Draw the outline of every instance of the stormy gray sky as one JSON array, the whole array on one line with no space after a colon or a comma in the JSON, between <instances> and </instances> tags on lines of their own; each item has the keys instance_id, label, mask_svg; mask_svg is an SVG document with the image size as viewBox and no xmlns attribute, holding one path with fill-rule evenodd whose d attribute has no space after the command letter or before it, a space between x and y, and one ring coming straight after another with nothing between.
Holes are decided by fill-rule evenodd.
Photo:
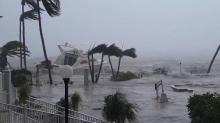
<instances>
[{"instance_id":1,"label":"stormy gray sky","mask_svg":"<svg viewBox=\"0 0 220 123\"><path fill-rule=\"evenodd\" d=\"M139 56L155 56L180 58L196 56L203 57L212 56L217 47L220 42L220 0L138 0L61 0L62 7L62 11L59 17L50 18L45 12L43 15L43 29L49 56L56 56L59 52L56 45L68 42L77 47L87 50L91 44L108 43L108 44L115 43L120 47L124 41L124 48L135 47ZM2 45L8 41L13 40L18 40L19 22L19 16L21 11L20 0L0 0L0 15L4 15L4 18L0 19L0 45ZM35 21L27 21L27 44L32 53L32 57L39 57L43 56L37 22Z\"/></svg>"}]
</instances>

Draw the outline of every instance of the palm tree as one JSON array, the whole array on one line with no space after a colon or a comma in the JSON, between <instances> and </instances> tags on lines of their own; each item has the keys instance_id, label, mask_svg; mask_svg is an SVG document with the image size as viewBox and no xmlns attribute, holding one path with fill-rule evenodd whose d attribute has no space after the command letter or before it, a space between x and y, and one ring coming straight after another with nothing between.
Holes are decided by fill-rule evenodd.
<instances>
[{"instance_id":1,"label":"palm tree","mask_svg":"<svg viewBox=\"0 0 220 123\"><path fill-rule=\"evenodd\" d=\"M136 53L136 49L134 48L129 48L131 49L127 49L123 51L122 52L120 58L119 56L118 68L117 72L116 77L118 77L120 70L121 60L123 56L127 56L132 58L136 58L137 57Z\"/></svg>"},{"instance_id":2,"label":"palm tree","mask_svg":"<svg viewBox=\"0 0 220 123\"><path fill-rule=\"evenodd\" d=\"M23 47L23 43L22 45L19 41L11 41L5 44L5 45L0 48L0 68L1 70L5 69L5 68L7 65L8 64L7 57L11 57L18 56L19 58L20 51L19 53L20 49L24 48ZM29 52L27 48L28 47L25 47L27 52L26 53L28 56Z\"/></svg>"},{"instance_id":3,"label":"palm tree","mask_svg":"<svg viewBox=\"0 0 220 123\"><path fill-rule=\"evenodd\" d=\"M220 45L219 45L210 63L207 73L209 73L213 64L216 57L220 49Z\"/></svg>"},{"instance_id":4,"label":"palm tree","mask_svg":"<svg viewBox=\"0 0 220 123\"><path fill-rule=\"evenodd\" d=\"M44 7L49 15L50 16L52 17L60 15L60 1L58 0L37 0L37 4L38 8L41 8L40 7L40 1L41 1ZM51 69L51 63L48 59L47 53L46 50L45 42L42 28L41 15L40 9L39 9L38 10L39 24L39 28L41 39L44 55L46 64L47 64L48 71L50 84L54 83L52 82Z\"/></svg>"},{"instance_id":5,"label":"palm tree","mask_svg":"<svg viewBox=\"0 0 220 123\"><path fill-rule=\"evenodd\" d=\"M104 102L104 106L102 112L103 117L108 121L112 123L114 122L117 123L125 123L126 120L130 122L129 123L136 120L137 108L137 106L136 105L129 102L128 101L125 95L117 91L115 94L106 96Z\"/></svg>"},{"instance_id":6,"label":"palm tree","mask_svg":"<svg viewBox=\"0 0 220 123\"><path fill-rule=\"evenodd\" d=\"M122 52L121 49L114 44L110 45L109 48L108 46L104 52L104 54L108 56L109 63L111 68L112 74L113 79L115 79L115 76L113 66L111 60L111 56L120 57Z\"/></svg>"},{"instance_id":7,"label":"palm tree","mask_svg":"<svg viewBox=\"0 0 220 123\"><path fill-rule=\"evenodd\" d=\"M92 78L91 79L95 81L92 81L97 83L99 79L103 63L104 59L103 61L104 57L104 51L106 50L107 46L106 44L101 44L97 46L93 48L93 49L88 52L88 55L89 57L91 54L92 58L90 61L90 57L87 58L89 58L89 62L92 61L92 65L93 66L89 67L91 72L91 76ZM95 73L94 66L94 60L93 55L97 53L101 53L102 55L101 60L101 64L100 64L98 73L96 77L94 77Z\"/></svg>"},{"instance_id":8,"label":"palm tree","mask_svg":"<svg viewBox=\"0 0 220 123\"><path fill-rule=\"evenodd\" d=\"M21 1L22 9L22 13L20 17L19 36L19 40L21 44L22 42L23 46L23 50L25 51L20 50L20 66L21 70L23 68L22 63L23 65L23 58L24 60L24 67L26 71L27 68L26 59L26 55L25 55L26 53L25 48L26 44L25 31L25 19L30 19L37 20L38 18L36 14L38 14L35 12L37 12L36 10L38 9L37 4L34 0L23 0ZM27 12L26 13L24 9L25 5L28 5L32 10ZM23 42L22 40L23 38ZM24 53L24 57L23 55Z\"/></svg>"}]
</instances>

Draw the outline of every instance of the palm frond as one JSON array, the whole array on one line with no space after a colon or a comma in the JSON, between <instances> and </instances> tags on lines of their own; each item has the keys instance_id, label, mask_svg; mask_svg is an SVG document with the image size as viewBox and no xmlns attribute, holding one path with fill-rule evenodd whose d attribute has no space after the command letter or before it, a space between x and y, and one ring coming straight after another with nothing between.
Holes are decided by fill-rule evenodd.
<instances>
[{"instance_id":1,"label":"palm frond","mask_svg":"<svg viewBox=\"0 0 220 123\"><path fill-rule=\"evenodd\" d=\"M60 1L58 0L42 0L42 2L47 12L51 17L55 16L59 16L60 14Z\"/></svg>"},{"instance_id":2,"label":"palm frond","mask_svg":"<svg viewBox=\"0 0 220 123\"><path fill-rule=\"evenodd\" d=\"M28 5L31 9L38 9L37 1L35 0L23 0L24 4Z\"/></svg>"},{"instance_id":3,"label":"palm frond","mask_svg":"<svg viewBox=\"0 0 220 123\"><path fill-rule=\"evenodd\" d=\"M107 47L107 45L105 44L101 44L95 47L91 50L88 52L88 55L96 53L101 53L105 51Z\"/></svg>"},{"instance_id":4,"label":"palm frond","mask_svg":"<svg viewBox=\"0 0 220 123\"><path fill-rule=\"evenodd\" d=\"M137 56L136 53L136 49L134 48L129 48L131 49L127 49L122 52L123 56L128 56L134 58L138 57Z\"/></svg>"},{"instance_id":5,"label":"palm frond","mask_svg":"<svg viewBox=\"0 0 220 123\"><path fill-rule=\"evenodd\" d=\"M108 47L107 48L104 53L105 54L110 56L114 56L119 57L122 55L122 50L114 44L113 44Z\"/></svg>"},{"instance_id":6,"label":"palm frond","mask_svg":"<svg viewBox=\"0 0 220 123\"><path fill-rule=\"evenodd\" d=\"M38 10L37 9L34 9L27 11L22 14L21 13L20 20L20 21L24 21L24 19L28 19L37 20L39 19L38 14Z\"/></svg>"}]
</instances>

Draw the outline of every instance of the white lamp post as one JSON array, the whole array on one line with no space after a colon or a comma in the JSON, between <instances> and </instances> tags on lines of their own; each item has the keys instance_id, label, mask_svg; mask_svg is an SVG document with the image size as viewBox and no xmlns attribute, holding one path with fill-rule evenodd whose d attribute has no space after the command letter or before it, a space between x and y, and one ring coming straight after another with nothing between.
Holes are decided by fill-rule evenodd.
<instances>
[{"instance_id":1,"label":"white lamp post","mask_svg":"<svg viewBox=\"0 0 220 123\"><path fill-rule=\"evenodd\" d=\"M71 66L67 65L63 65L65 66L60 66L60 71L59 71L62 78L63 78L65 86L65 123L68 123L68 84L70 80L70 78L73 74L73 70Z\"/></svg>"}]
</instances>

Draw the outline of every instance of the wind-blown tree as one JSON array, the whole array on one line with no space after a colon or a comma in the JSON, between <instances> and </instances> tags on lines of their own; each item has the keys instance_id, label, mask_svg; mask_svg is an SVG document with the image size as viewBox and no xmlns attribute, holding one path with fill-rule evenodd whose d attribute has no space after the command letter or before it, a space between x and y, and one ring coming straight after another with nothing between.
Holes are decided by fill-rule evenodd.
<instances>
[{"instance_id":1,"label":"wind-blown tree","mask_svg":"<svg viewBox=\"0 0 220 123\"><path fill-rule=\"evenodd\" d=\"M213 64L216 57L220 49L220 45L219 45L210 63L207 73L209 73Z\"/></svg>"},{"instance_id":2,"label":"wind-blown tree","mask_svg":"<svg viewBox=\"0 0 220 123\"><path fill-rule=\"evenodd\" d=\"M38 8L41 8L40 7L40 3L41 1L46 11L51 17L58 16L60 15L60 1L58 0L37 0L37 4ZM48 58L46 50L45 42L42 28L41 15L40 9L39 9L38 10L39 24L39 28L41 39L43 50L44 55L46 64L47 64L47 66L49 77L50 84L54 83L52 82L51 69L51 62L52 61L48 60Z\"/></svg>"},{"instance_id":3,"label":"wind-blown tree","mask_svg":"<svg viewBox=\"0 0 220 123\"><path fill-rule=\"evenodd\" d=\"M136 120L136 115L138 111L136 105L129 102L124 94L123 94L119 92L114 93L116 94L106 96L104 100L104 106L102 112L103 117L108 121L112 123L114 122L117 123L125 123L126 120L130 122L129 123Z\"/></svg>"},{"instance_id":4,"label":"wind-blown tree","mask_svg":"<svg viewBox=\"0 0 220 123\"><path fill-rule=\"evenodd\" d=\"M8 62L7 57L12 57L16 56L19 57L20 52L19 52L22 47L23 49L23 45L18 41L11 41L5 44L5 45L0 48L0 68L1 70L5 69L6 65L7 67ZM29 51L28 51L27 47L25 47L27 52L25 53L28 55L29 55Z\"/></svg>"},{"instance_id":5,"label":"wind-blown tree","mask_svg":"<svg viewBox=\"0 0 220 123\"><path fill-rule=\"evenodd\" d=\"M107 45L105 44L101 44L95 47L91 50L88 52L88 57L90 72L91 77L93 84L94 82L96 83L98 82L100 75L104 60L104 55L105 55L104 53L107 47ZM94 59L93 55L97 53L101 53L102 57L101 58L101 63L99 67L99 70L97 76L95 76L94 63ZM92 59L90 59L90 56L92 56ZM92 62L92 67L90 63L90 62Z\"/></svg>"},{"instance_id":6,"label":"wind-blown tree","mask_svg":"<svg viewBox=\"0 0 220 123\"><path fill-rule=\"evenodd\" d=\"M123 51L122 52L120 58L119 56L118 68L117 72L116 77L118 77L120 71L121 59L125 56L131 57L132 58L136 58L137 57L136 53L136 49L134 48L129 48L131 49L127 49Z\"/></svg>"},{"instance_id":7,"label":"wind-blown tree","mask_svg":"<svg viewBox=\"0 0 220 123\"><path fill-rule=\"evenodd\" d=\"M111 58L111 56L120 57L122 52L122 50L114 44L113 44L106 48L105 52L104 50L104 55L107 55L108 57L109 63L111 68L112 74L113 79L115 79L115 75L112 63Z\"/></svg>"},{"instance_id":8,"label":"wind-blown tree","mask_svg":"<svg viewBox=\"0 0 220 123\"><path fill-rule=\"evenodd\" d=\"M25 19L31 19L36 20L38 19L37 14L37 8L38 10L37 4L35 0L23 0L21 1L22 9L22 13L20 17L19 36L19 40L23 45L23 50L24 51L20 50L20 67L22 70L23 66L23 59L24 61L24 69L27 69L26 57L25 53L26 54L25 48L26 44L25 31ZM25 12L25 5L27 5L32 9L29 11Z\"/></svg>"}]
</instances>

